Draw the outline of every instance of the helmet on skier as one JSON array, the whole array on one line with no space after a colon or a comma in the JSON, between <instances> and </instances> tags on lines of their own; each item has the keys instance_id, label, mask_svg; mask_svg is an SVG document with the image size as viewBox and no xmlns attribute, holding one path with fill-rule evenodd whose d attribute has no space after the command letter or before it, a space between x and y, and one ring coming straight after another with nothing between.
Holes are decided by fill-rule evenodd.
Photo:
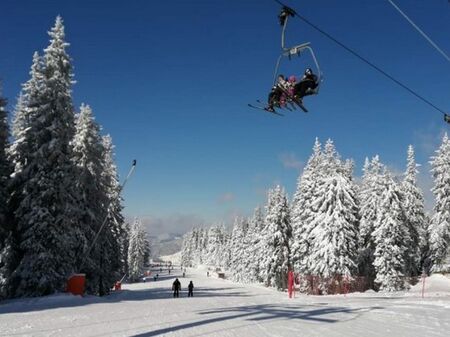
<instances>
[{"instance_id":1,"label":"helmet on skier","mask_svg":"<svg viewBox=\"0 0 450 337\"><path fill-rule=\"evenodd\" d=\"M313 73L312 69L310 68L306 68L305 71L305 75L312 75Z\"/></svg>"},{"instance_id":2,"label":"helmet on skier","mask_svg":"<svg viewBox=\"0 0 450 337\"><path fill-rule=\"evenodd\" d=\"M290 83L295 83L297 80L295 76L293 75L291 75L288 80Z\"/></svg>"}]
</instances>

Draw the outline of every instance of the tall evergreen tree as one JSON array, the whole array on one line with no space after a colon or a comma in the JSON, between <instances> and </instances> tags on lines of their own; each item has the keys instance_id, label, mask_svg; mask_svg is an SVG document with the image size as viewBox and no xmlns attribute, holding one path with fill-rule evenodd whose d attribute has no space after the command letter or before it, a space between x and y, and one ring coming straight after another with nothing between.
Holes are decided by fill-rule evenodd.
<instances>
[{"instance_id":1,"label":"tall evergreen tree","mask_svg":"<svg viewBox=\"0 0 450 337\"><path fill-rule=\"evenodd\" d=\"M211 227L208 231L208 238L205 257L205 263L210 266L218 267L222 258L224 239L223 233L218 225L216 225Z\"/></svg>"},{"instance_id":2,"label":"tall evergreen tree","mask_svg":"<svg viewBox=\"0 0 450 337\"><path fill-rule=\"evenodd\" d=\"M284 190L278 184L268 195L268 202L266 208L266 214L264 236L264 244L266 255L263 264L265 281L265 285L275 287L278 289L285 289L287 286L287 274L290 268L290 249L289 245L292 235L292 230L290 220L289 204Z\"/></svg>"},{"instance_id":3,"label":"tall evergreen tree","mask_svg":"<svg viewBox=\"0 0 450 337\"><path fill-rule=\"evenodd\" d=\"M106 135L101 138L101 142L103 151L101 158L101 165L103 169L100 179L100 184L104 193L106 198L103 206L108 215L105 225L105 228L100 241L102 254L101 259L103 274L102 284L106 293L110 290L112 285L121 275L125 274L127 269L126 264L127 259L126 254L128 235L128 229L122 214L123 206L122 207L121 187L115 162L114 146L110 135ZM150 255L150 243L147 236L145 238L146 242L145 263L147 263Z\"/></svg>"},{"instance_id":4,"label":"tall evergreen tree","mask_svg":"<svg viewBox=\"0 0 450 337\"><path fill-rule=\"evenodd\" d=\"M329 176L322 179L319 196L315 201L318 210L312 222L313 229L310 236L312 243L310 250L313 263L311 267L313 274L328 277L338 275L353 275L356 268L357 250L357 212L358 212L355 187L349 179L346 171L343 169L335 172Z\"/></svg>"},{"instance_id":5,"label":"tall evergreen tree","mask_svg":"<svg viewBox=\"0 0 450 337\"><path fill-rule=\"evenodd\" d=\"M291 209L292 228L293 234L291 252L292 263L295 270L303 274L311 272L308 263L310 254L309 251L310 245L309 236L312 230L311 223L314 218L316 210L313 204L318 192L317 190L320 172L319 167L322 158L321 145L317 137L313 149L313 153L309 159L302 174L298 179L297 188L293 198Z\"/></svg>"},{"instance_id":6,"label":"tall evergreen tree","mask_svg":"<svg viewBox=\"0 0 450 337\"><path fill-rule=\"evenodd\" d=\"M262 245L262 238L261 234L264 228L264 220L261 208L257 207L254 211L253 215L249 222L248 231L246 238L246 242L248 242L245 252L245 267L248 274L247 278L248 282L261 282L260 275L259 262L262 258L264 253Z\"/></svg>"},{"instance_id":7,"label":"tall evergreen tree","mask_svg":"<svg viewBox=\"0 0 450 337\"><path fill-rule=\"evenodd\" d=\"M313 154L312 158L316 158L314 184L315 191L309 203L312 210L308 225L307 235L303 240L308 242L308 256L305 256L307 271L319 276L349 275L353 274L357 252L357 211L356 188L352 181L353 161L349 160L342 162L332 141L328 140L325 145L323 153L319 156Z\"/></svg>"},{"instance_id":8,"label":"tall evergreen tree","mask_svg":"<svg viewBox=\"0 0 450 337\"><path fill-rule=\"evenodd\" d=\"M144 260L147 248L146 233L142 226L141 222L136 218L132 226L131 225L130 240L128 254L129 275L130 281L138 281L143 272L144 266Z\"/></svg>"},{"instance_id":9,"label":"tall evergreen tree","mask_svg":"<svg viewBox=\"0 0 450 337\"><path fill-rule=\"evenodd\" d=\"M69 56L67 54L62 18L58 17L54 26L49 33L51 38L50 44L45 50L42 68L39 61L34 63L37 69L31 81L35 80L36 86L28 90L29 97L25 100L28 116L20 120L28 124L21 140L25 148L22 153L20 145L12 155L23 165L16 179L20 189L15 191L17 203L15 214L17 221L18 263L12 275L12 280L15 296L32 296L48 294L65 288L66 279L74 270L76 231L78 227L78 201L74 184L75 172L71 160L72 154L71 143L74 133L74 121L71 95L72 69Z\"/></svg>"},{"instance_id":10,"label":"tall evergreen tree","mask_svg":"<svg viewBox=\"0 0 450 337\"><path fill-rule=\"evenodd\" d=\"M0 91L0 298L6 296L6 278L9 277L7 267L6 259L9 255L10 245L9 243L11 234L11 227L8 221L8 210L7 208L8 194L7 190L11 172L11 167L7 153L9 132L8 127L6 107L7 103L6 99L2 97Z\"/></svg>"},{"instance_id":11,"label":"tall evergreen tree","mask_svg":"<svg viewBox=\"0 0 450 337\"><path fill-rule=\"evenodd\" d=\"M229 248L231 239L224 224L220 224L222 225L218 226L220 240L219 253L220 257L217 262L216 265L218 267L225 270L229 265L230 253Z\"/></svg>"},{"instance_id":12,"label":"tall evergreen tree","mask_svg":"<svg viewBox=\"0 0 450 337\"><path fill-rule=\"evenodd\" d=\"M12 278L13 272L18 265L22 256L20 248L20 233L14 213L24 198L23 188L29 174L23 169L30 161L30 157L32 153L31 147L33 139L30 135L31 128L29 127L33 117L40 105L39 103L41 99L39 95L44 83L43 64L42 59L36 51L33 56L33 62L29 73L31 78L24 84L15 108L12 129L12 134L15 138L9 149L9 159L12 165L11 184L7 204L10 214L8 222L10 226L10 234L4 245L2 256L3 256L3 274L7 276L3 279L2 292L9 297L14 296L14 292L19 278Z\"/></svg>"},{"instance_id":13,"label":"tall evergreen tree","mask_svg":"<svg viewBox=\"0 0 450 337\"><path fill-rule=\"evenodd\" d=\"M450 271L450 253L449 249L450 239L450 141L446 133L442 139L442 143L436 153L431 159L432 173L434 180L434 186L432 190L435 197L434 215L432 217L429 229L429 235L431 256L431 260L433 264L432 270L436 272L446 271Z\"/></svg>"},{"instance_id":14,"label":"tall evergreen tree","mask_svg":"<svg viewBox=\"0 0 450 337\"><path fill-rule=\"evenodd\" d=\"M417 185L417 176L418 172L412 145L408 146L407 159L407 167L402 185L402 188L404 196L404 206L407 222L410 240L407 252L407 265L408 274L415 275L420 274L427 248L427 239L426 230L427 226L425 213L424 200L423 195L420 189Z\"/></svg>"},{"instance_id":15,"label":"tall evergreen tree","mask_svg":"<svg viewBox=\"0 0 450 337\"><path fill-rule=\"evenodd\" d=\"M121 240L119 241L120 245L120 255L122 269L121 267L120 272L121 280L124 275L128 275L129 271L128 260L128 251L130 239L131 226L129 222L128 221L124 221L122 228L123 232L121 236Z\"/></svg>"},{"instance_id":16,"label":"tall evergreen tree","mask_svg":"<svg viewBox=\"0 0 450 337\"><path fill-rule=\"evenodd\" d=\"M32 66L29 73L31 78L22 86L22 91L19 96L15 109L12 127L12 133L14 140L10 147L9 151L14 170L12 175L13 177L13 188L11 200L12 207L14 210L21 199L21 193L22 187L20 186L26 179L28 172L24 171L24 167L30 163L33 152L33 136L31 133L37 131L30 128L36 116L36 115L44 102L41 94L45 89L45 79L43 59L36 51L33 56Z\"/></svg>"},{"instance_id":17,"label":"tall evergreen tree","mask_svg":"<svg viewBox=\"0 0 450 337\"><path fill-rule=\"evenodd\" d=\"M233 278L236 282L244 282L246 278L245 271L245 251L246 249L245 244L245 240L248 229L248 221L243 218L237 217L234 222L234 224L231 236L230 245L229 243L231 260L230 263L230 268L232 272Z\"/></svg>"},{"instance_id":18,"label":"tall evergreen tree","mask_svg":"<svg viewBox=\"0 0 450 337\"><path fill-rule=\"evenodd\" d=\"M98 125L94 120L90 107L86 105L82 105L76 119L76 130L73 142L73 163L78 167L76 185L77 189L80 193L81 199L80 219L83 226L81 229L82 234L78 239L77 255L78 259L77 264L86 274L87 284L87 288L89 292L98 293L99 274L101 274L101 269L99 265L100 250L99 245L93 243L94 237L102 225L103 219L106 215L105 210L105 192L100 185L100 179L103 169L101 161L101 157L103 153L103 148L101 143L100 130Z\"/></svg>"},{"instance_id":19,"label":"tall evergreen tree","mask_svg":"<svg viewBox=\"0 0 450 337\"><path fill-rule=\"evenodd\" d=\"M76 120L76 131L73 143L73 153L74 163L78 169L77 189L81 196L81 220L84 226L82 230L84 235L84 241L80 238L78 248L83 264L78 264L87 275L87 288L89 292L102 295L108 293L114 283L120 276L120 272L123 272L123 247L120 242L124 236L123 219L120 214L120 187L117 180L117 175L113 157L113 145L110 137L101 138L100 127L95 121L90 106L82 105Z\"/></svg>"},{"instance_id":20,"label":"tall evergreen tree","mask_svg":"<svg viewBox=\"0 0 450 337\"><path fill-rule=\"evenodd\" d=\"M188 238L187 248L188 252L189 260L190 261L186 266L190 267L199 265L203 263L204 244L203 239L203 234L204 232L202 228L194 227L191 232Z\"/></svg>"},{"instance_id":21,"label":"tall evergreen tree","mask_svg":"<svg viewBox=\"0 0 450 337\"><path fill-rule=\"evenodd\" d=\"M408 247L409 237L409 233L405 223L406 219L403 207L403 198L400 186L397 185L390 174L386 171L380 178L379 182L382 188L381 196L377 205L378 209L374 225L374 230L371 235L375 244L374 259L373 263L376 273L376 277L375 282L379 284L380 290L389 291L394 291L403 289L405 283L403 279L407 263L405 258Z\"/></svg>"},{"instance_id":22,"label":"tall evergreen tree","mask_svg":"<svg viewBox=\"0 0 450 337\"><path fill-rule=\"evenodd\" d=\"M359 237L358 241L359 249L359 274L366 277L372 282L375 278L375 270L373 264L374 260L375 242L372 234L375 229L374 225L378 215L382 194L384 187L381 183L383 175L386 169L379 159L377 154L370 162L366 159L363 171L363 177L358 196L359 204Z\"/></svg>"},{"instance_id":23,"label":"tall evergreen tree","mask_svg":"<svg viewBox=\"0 0 450 337\"><path fill-rule=\"evenodd\" d=\"M355 163L353 159L346 159L346 160L343 165L343 171L346 176L349 180L353 180L353 175Z\"/></svg>"},{"instance_id":24,"label":"tall evergreen tree","mask_svg":"<svg viewBox=\"0 0 450 337\"><path fill-rule=\"evenodd\" d=\"M184 267L192 267L193 265L193 250L192 248L193 244L192 244L194 233L194 229L189 232L185 233L183 237L181 255L181 265Z\"/></svg>"},{"instance_id":25,"label":"tall evergreen tree","mask_svg":"<svg viewBox=\"0 0 450 337\"><path fill-rule=\"evenodd\" d=\"M201 265L206 264L207 260L208 242L208 236L209 230L204 228L199 228L197 232L197 234L195 238L195 248L194 261L196 265Z\"/></svg>"}]
</instances>

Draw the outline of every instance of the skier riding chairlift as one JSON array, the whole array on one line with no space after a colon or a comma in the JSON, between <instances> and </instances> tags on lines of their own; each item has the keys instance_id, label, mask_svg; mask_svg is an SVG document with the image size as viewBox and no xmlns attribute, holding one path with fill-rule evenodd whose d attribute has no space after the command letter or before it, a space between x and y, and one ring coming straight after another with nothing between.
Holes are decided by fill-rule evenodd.
<instances>
[{"instance_id":1,"label":"skier riding chairlift","mask_svg":"<svg viewBox=\"0 0 450 337\"><path fill-rule=\"evenodd\" d=\"M268 104L264 107L248 104L251 107L264 110L281 115L275 111L274 107L282 109L286 108L290 110L286 103L286 101L293 103L307 113L307 109L302 105L302 99L304 96L318 94L321 81L321 71L313 50L308 42L291 47L285 47L285 33L289 16L295 16L295 11L288 7L284 6L279 15L279 22L282 27L281 42L282 52L277 61L274 73L275 75L274 84L268 98ZM294 85L294 96L293 96L285 85L286 82L284 78L282 82L280 80L279 68L282 59L286 57L291 60L294 55L301 56L304 50L309 52L314 62L317 71L315 75L311 68L307 68L305 75L300 82ZM295 105L291 104L294 109L295 109Z\"/></svg>"},{"instance_id":2,"label":"skier riding chairlift","mask_svg":"<svg viewBox=\"0 0 450 337\"><path fill-rule=\"evenodd\" d=\"M274 106L281 107L285 104L285 102L283 98L284 94L284 93L287 89L288 85L288 83L285 78L284 75L280 74L279 73L276 84L272 87L271 91L268 96L268 103L267 110L273 112L274 110Z\"/></svg>"},{"instance_id":3,"label":"skier riding chairlift","mask_svg":"<svg viewBox=\"0 0 450 337\"><path fill-rule=\"evenodd\" d=\"M317 75L314 74L311 68L307 68L302 78L299 82L294 85L293 95L293 99L302 101L303 97L309 95L313 95L314 93L314 89L316 89L319 84L318 81Z\"/></svg>"}]
</instances>

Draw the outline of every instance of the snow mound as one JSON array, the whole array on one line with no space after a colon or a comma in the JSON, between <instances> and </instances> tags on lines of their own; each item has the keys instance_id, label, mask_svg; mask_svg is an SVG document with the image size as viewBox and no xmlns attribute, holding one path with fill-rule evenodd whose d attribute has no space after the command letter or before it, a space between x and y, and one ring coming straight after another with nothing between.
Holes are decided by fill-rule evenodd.
<instances>
[{"instance_id":1,"label":"snow mound","mask_svg":"<svg viewBox=\"0 0 450 337\"><path fill-rule=\"evenodd\" d=\"M434 274L425 279L424 295L427 297L430 296L435 296L450 295L450 278L446 276L439 274ZM411 288L408 293L411 294L422 294L423 282L421 281Z\"/></svg>"}]
</instances>

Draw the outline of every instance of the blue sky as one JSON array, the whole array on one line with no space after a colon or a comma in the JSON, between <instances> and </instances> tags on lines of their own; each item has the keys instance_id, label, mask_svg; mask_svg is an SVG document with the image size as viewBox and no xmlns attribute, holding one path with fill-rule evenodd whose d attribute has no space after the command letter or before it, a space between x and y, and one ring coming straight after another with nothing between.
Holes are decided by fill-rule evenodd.
<instances>
[{"instance_id":1,"label":"blue sky","mask_svg":"<svg viewBox=\"0 0 450 337\"><path fill-rule=\"evenodd\" d=\"M21 84L27 80L33 52L45 48L48 43L47 33L59 13L63 17L75 72L74 100L77 107L83 102L90 104L105 133L110 133L116 146L117 162L121 176L125 176L133 159L137 159L138 166L124 193L126 214L142 216L156 231L183 231L194 222L228 221L235 214L250 214L256 205L264 203L266 189L277 183L283 184L292 196L300 169L309 156L316 135L323 141L332 137L342 157L356 160L356 174L360 175L364 157L379 154L384 162L397 171L403 170L408 143L416 147L418 163L426 164L442 133L448 129L440 114L381 76L298 19L291 20L288 30L288 43L311 42L325 77L319 96L304 98L310 113L288 112L283 119L247 108L247 103L266 98L280 46L280 30L277 20L279 7L274 1L143 1L43 1L3 0L0 15L1 48L0 71L4 95L9 98L11 111ZM450 65L385 1L351 0L288 1L304 16L439 106L450 110ZM445 51L450 52L450 4L445 0L396 0L397 4ZM299 74L313 62L306 56L283 66L286 74ZM427 173L420 179L425 189L431 184Z\"/></svg>"}]
</instances>

